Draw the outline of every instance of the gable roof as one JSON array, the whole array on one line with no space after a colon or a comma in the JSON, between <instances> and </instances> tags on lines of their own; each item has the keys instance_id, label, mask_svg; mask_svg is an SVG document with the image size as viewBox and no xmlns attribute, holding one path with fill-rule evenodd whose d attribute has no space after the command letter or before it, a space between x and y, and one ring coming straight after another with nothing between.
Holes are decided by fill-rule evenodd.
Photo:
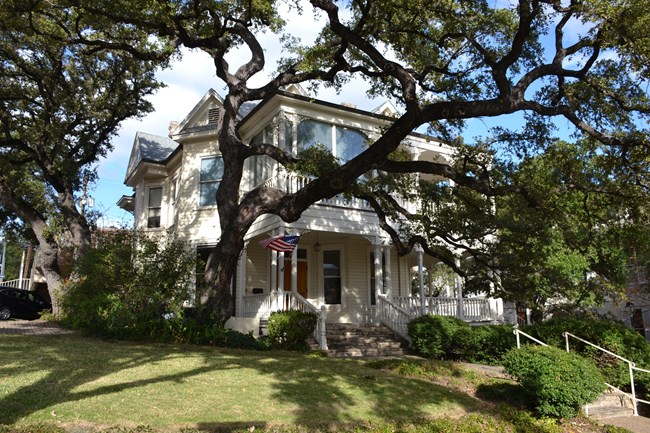
<instances>
[{"instance_id":1,"label":"gable roof","mask_svg":"<svg viewBox=\"0 0 650 433\"><path fill-rule=\"evenodd\" d=\"M205 114L206 106L210 106L216 103L219 107L223 107L224 100L212 87L193 108L185 118L172 129L170 129L170 137L187 132L195 132L214 129L218 126L215 124L205 124L201 116L202 113ZM258 104L258 102L244 102L240 107L238 113L238 118L240 119L248 115Z\"/></svg>"},{"instance_id":2,"label":"gable roof","mask_svg":"<svg viewBox=\"0 0 650 433\"><path fill-rule=\"evenodd\" d=\"M134 173L138 166L143 162L148 162L160 164L164 163L174 152L181 144L168 137L163 137L151 134L141 132L137 132L135 138L131 154L128 165L125 181L129 179Z\"/></svg>"}]
</instances>

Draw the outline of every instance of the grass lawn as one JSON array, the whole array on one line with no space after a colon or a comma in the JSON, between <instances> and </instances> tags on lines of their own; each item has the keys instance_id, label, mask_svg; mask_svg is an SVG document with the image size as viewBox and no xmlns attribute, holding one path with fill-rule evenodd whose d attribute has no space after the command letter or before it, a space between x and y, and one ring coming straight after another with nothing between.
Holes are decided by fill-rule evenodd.
<instances>
[{"instance_id":1,"label":"grass lawn","mask_svg":"<svg viewBox=\"0 0 650 433\"><path fill-rule=\"evenodd\" d=\"M0 334L0 433L197 433L238 430L245 433L257 430L284 433L343 430L351 432L466 433L534 432L541 433L619 433L625 430L598 426L584 419L572 420L567 424L535 419L517 403L520 392L515 384L485 377L450 363L345 360L325 358L312 354L246 351L205 347L111 342L77 336L36 337Z\"/></svg>"},{"instance_id":2,"label":"grass lawn","mask_svg":"<svg viewBox=\"0 0 650 433\"><path fill-rule=\"evenodd\" d=\"M425 380L401 377L391 373L366 367L364 362L325 358L314 355L277 352L262 352L200 347L109 342L75 336L37 337L0 335L0 424L17 425L40 422L145 425L158 427L179 426L222 426L226 427L265 426L281 424L308 425L425 418L445 414L462 414L476 409L479 404L475 399Z\"/></svg>"}]
</instances>

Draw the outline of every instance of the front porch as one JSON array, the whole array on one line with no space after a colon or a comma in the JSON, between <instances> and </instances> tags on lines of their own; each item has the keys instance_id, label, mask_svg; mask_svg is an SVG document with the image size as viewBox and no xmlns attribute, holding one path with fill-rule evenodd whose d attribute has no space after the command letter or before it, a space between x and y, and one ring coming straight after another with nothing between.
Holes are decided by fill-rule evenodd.
<instances>
[{"instance_id":1,"label":"front porch","mask_svg":"<svg viewBox=\"0 0 650 433\"><path fill-rule=\"evenodd\" d=\"M410 321L422 315L433 314L458 318L472 324L484 324L504 322L503 303L500 299L432 297L421 298L410 296L393 296L378 294L376 308L370 309L366 323L376 323L385 325L401 337L410 342L407 326ZM313 336L321 350L328 350L327 333L327 305L316 306L295 291L274 291L270 293L243 296L240 301L240 317L253 318L260 320L266 318L274 311L297 310L314 313L318 316L318 322Z\"/></svg>"}]
</instances>

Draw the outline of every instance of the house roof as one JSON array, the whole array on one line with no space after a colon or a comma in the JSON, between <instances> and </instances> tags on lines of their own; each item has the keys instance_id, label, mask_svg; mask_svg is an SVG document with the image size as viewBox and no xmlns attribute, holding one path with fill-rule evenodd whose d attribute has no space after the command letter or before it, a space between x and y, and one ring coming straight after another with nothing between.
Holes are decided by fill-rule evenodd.
<instances>
[{"instance_id":1,"label":"house roof","mask_svg":"<svg viewBox=\"0 0 650 433\"><path fill-rule=\"evenodd\" d=\"M202 125L202 124L197 125L196 122L197 117L207 104L211 104L213 100L217 105L223 107L224 100L218 92L211 88L193 108L184 119L170 130L170 135L175 135L190 132L197 132L216 129L217 125L213 124ZM257 106L259 102L249 102L251 101L242 103L239 109L238 116L240 119L245 117Z\"/></svg>"},{"instance_id":2,"label":"house roof","mask_svg":"<svg viewBox=\"0 0 650 433\"><path fill-rule=\"evenodd\" d=\"M139 165L143 162L148 162L162 164L173 154L180 145L178 142L169 138L141 132L137 132L135 138L127 170L125 181L131 177Z\"/></svg>"}]
</instances>

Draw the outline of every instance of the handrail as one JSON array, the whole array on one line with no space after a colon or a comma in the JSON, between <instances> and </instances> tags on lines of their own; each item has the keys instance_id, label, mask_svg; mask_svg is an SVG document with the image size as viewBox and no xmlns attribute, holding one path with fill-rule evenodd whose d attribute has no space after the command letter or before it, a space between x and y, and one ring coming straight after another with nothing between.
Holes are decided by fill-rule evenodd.
<instances>
[{"instance_id":1,"label":"handrail","mask_svg":"<svg viewBox=\"0 0 650 433\"><path fill-rule=\"evenodd\" d=\"M377 305L377 317L379 321L387 326L405 339L410 343L411 339L408 334L408 324L412 318L412 315L405 309L401 307L396 303L391 301L387 295L378 293L376 307Z\"/></svg>"},{"instance_id":2,"label":"handrail","mask_svg":"<svg viewBox=\"0 0 650 433\"><path fill-rule=\"evenodd\" d=\"M616 354L608 350L572 334L568 332L563 332L562 334L565 338L566 351L570 353L569 341L569 337L573 337L573 338L591 346L620 360L627 363L630 377L630 383L631 393L627 393L611 385L606 383L607 386L631 397L633 402L634 416L638 416L638 402L650 404L650 401L639 398L636 395L634 379L634 370L650 373L650 370L637 367L634 362Z\"/></svg>"},{"instance_id":3,"label":"handrail","mask_svg":"<svg viewBox=\"0 0 650 433\"><path fill-rule=\"evenodd\" d=\"M572 337L580 341L600 350L625 362L629 363L634 366L637 365L632 361L627 359L612 352L599 346L581 338L574 335L568 332L563 332L561 336L565 337L566 345L566 351L569 352L569 341L568 336Z\"/></svg>"},{"instance_id":4,"label":"handrail","mask_svg":"<svg viewBox=\"0 0 650 433\"><path fill-rule=\"evenodd\" d=\"M533 341L543 346L548 347L548 344L547 344L524 332L515 327L512 332L516 335L517 348L521 347L519 334L523 335Z\"/></svg>"},{"instance_id":5,"label":"handrail","mask_svg":"<svg viewBox=\"0 0 650 433\"><path fill-rule=\"evenodd\" d=\"M326 334L326 310L324 304L320 310L298 293L293 291L291 292L285 292L289 297L288 309L296 309L316 314L318 318L317 325L314 331L313 335L321 350L328 350ZM297 303L298 308L295 307Z\"/></svg>"}]
</instances>

